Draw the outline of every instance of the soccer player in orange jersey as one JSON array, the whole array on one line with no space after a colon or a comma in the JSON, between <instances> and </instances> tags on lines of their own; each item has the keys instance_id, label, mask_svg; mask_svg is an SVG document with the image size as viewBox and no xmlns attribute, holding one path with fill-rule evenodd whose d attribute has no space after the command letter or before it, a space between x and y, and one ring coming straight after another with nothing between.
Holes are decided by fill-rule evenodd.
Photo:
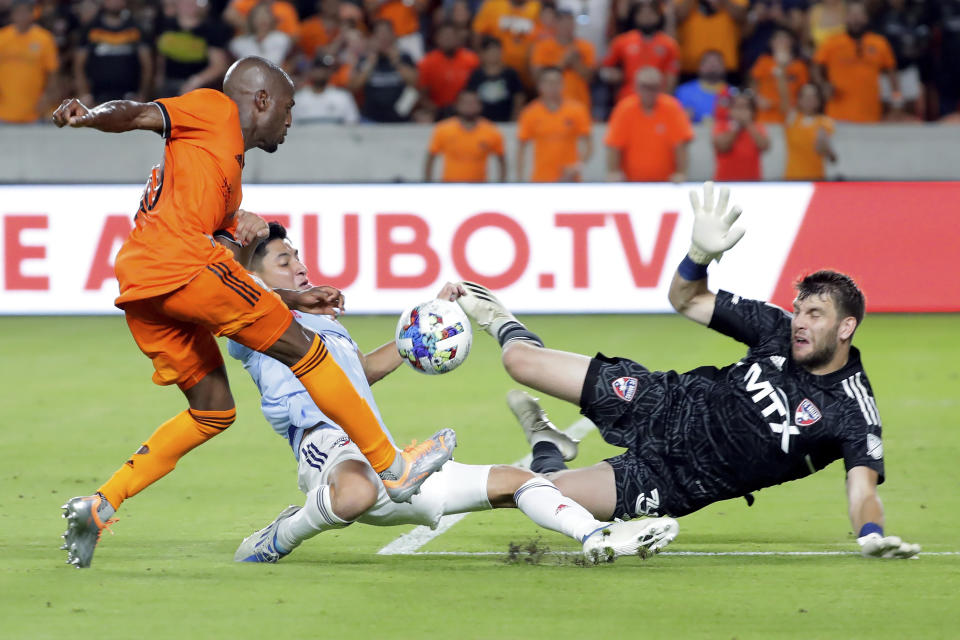
<instances>
[{"instance_id":1,"label":"soccer player in orange jersey","mask_svg":"<svg viewBox=\"0 0 960 640\"><path fill-rule=\"evenodd\" d=\"M64 537L69 563L87 568L101 533L120 504L171 471L183 455L229 427L237 416L224 365L214 336L226 336L243 345L269 355L289 366L321 410L342 425L380 476L388 494L395 501L408 501L427 477L451 457L456 435L444 429L421 445L398 451L382 430L371 408L356 391L318 336L293 323L288 307L312 313L331 313L342 307L342 296L329 286L275 294L260 286L212 236L223 228L249 249L269 231L263 219L239 209L244 153L254 147L273 153L282 142L291 123L294 84L280 68L261 58L249 57L237 61L226 74L223 92L204 89L150 103L112 101L90 109L75 99L66 100L53 115L57 126L88 127L107 132L150 130L165 137L164 160L151 174L131 233L118 254L115 267L121 291L116 303L124 312L134 340L155 365L154 382L161 385L178 384L190 407L161 425L94 495L74 498L64 506L68 527Z\"/></svg>"}]
</instances>

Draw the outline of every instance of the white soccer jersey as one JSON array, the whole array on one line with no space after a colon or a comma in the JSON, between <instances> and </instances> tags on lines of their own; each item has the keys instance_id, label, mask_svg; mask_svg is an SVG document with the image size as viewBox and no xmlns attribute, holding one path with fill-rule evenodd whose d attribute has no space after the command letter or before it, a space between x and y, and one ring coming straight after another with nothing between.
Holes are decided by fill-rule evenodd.
<instances>
[{"instance_id":1,"label":"white soccer jersey","mask_svg":"<svg viewBox=\"0 0 960 640\"><path fill-rule=\"evenodd\" d=\"M341 429L340 427L320 411L304 387L287 366L276 360L230 340L228 344L228 351L231 356L240 361L252 377L260 392L262 412L274 430L288 441L298 459L304 430L312 427ZM316 333L324 340L327 350L348 377L357 391L367 402L388 438L393 442L392 437L383 422L362 366L357 346L343 325L331 316L307 314L293 311L294 319L304 327Z\"/></svg>"}]
</instances>

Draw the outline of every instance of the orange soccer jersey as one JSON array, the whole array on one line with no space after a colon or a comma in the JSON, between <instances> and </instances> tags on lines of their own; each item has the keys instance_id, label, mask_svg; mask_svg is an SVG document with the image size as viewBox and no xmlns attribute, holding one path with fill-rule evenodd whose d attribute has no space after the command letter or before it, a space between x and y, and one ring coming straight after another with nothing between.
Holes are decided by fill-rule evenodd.
<instances>
[{"instance_id":1,"label":"orange soccer jersey","mask_svg":"<svg viewBox=\"0 0 960 640\"><path fill-rule=\"evenodd\" d=\"M241 176L244 159L244 145L237 107L224 93L210 89L199 89L178 97L156 100L163 116L165 145L163 162L153 169L136 216L135 227L117 255L115 267L121 291L115 303L121 307L127 302L163 295L191 281L206 265L231 260L232 254L212 239L215 230L234 227L233 217L241 201Z\"/></svg>"},{"instance_id":2,"label":"orange soccer jersey","mask_svg":"<svg viewBox=\"0 0 960 640\"><path fill-rule=\"evenodd\" d=\"M430 143L429 152L435 155L442 155L444 167L442 179L445 182L485 182L487 177L487 164L489 155L504 155L504 144L502 134L492 123L482 118L470 129L465 128L458 117L452 117L440 122L436 126Z\"/></svg>"},{"instance_id":3,"label":"orange soccer jersey","mask_svg":"<svg viewBox=\"0 0 960 640\"><path fill-rule=\"evenodd\" d=\"M540 3L534 0L529 1L519 6L513 4L508 0L485 0L476 14L472 28L477 33L496 37L501 41L503 50L503 63L515 70L524 78L528 78L528 58L535 39L535 28L539 19Z\"/></svg>"},{"instance_id":4,"label":"orange soccer jersey","mask_svg":"<svg viewBox=\"0 0 960 640\"><path fill-rule=\"evenodd\" d=\"M763 108L757 108L756 122L771 123L783 123L785 119L781 109L778 82L775 72L777 65L772 56L768 54L763 54L756 61L750 72L751 78L755 84L757 97L765 99L768 104ZM795 105L800 89L809 82L809 72L805 63L799 59L794 59L784 69L789 95L791 102L790 107Z\"/></svg>"},{"instance_id":5,"label":"orange soccer jersey","mask_svg":"<svg viewBox=\"0 0 960 640\"><path fill-rule=\"evenodd\" d=\"M858 43L846 33L841 33L826 40L817 50L813 61L825 67L828 80L834 91L833 95L826 105L826 114L834 119L855 122L878 122L882 114L879 81L881 71L896 69L896 63L891 47L885 37L874 33L865 33Z\"/></svg>"},{"instance_id":6,"label":"orange soccer jersey","mask_svg":"<svg viewBox=\"0 0 960 640\"><path fill-rule=\"evenodd\" d=\"M585 66L591 69L596 65L595 47L588 41L577 37L572 44L565 46L561 44L554 38L539 40L533 47L530 61L532 67L562 67L563 61L571 50L576 50ZM589 110L591 105L589 85L579 73L573 68L563 69L564 88L563 93L564 97L581 103Z\"/></svg>"},{"instance_id":7,"label":"orange soccer jersey","mask_svg":"<svg viewBox=\"0 0 960 640\"><path fill-rule=\"evenodd\" d=\"M728 71L736 70L739 66L739 48L741 36L740 26L727 11L720 10L708 15L701 12L695 5L688 15L677 27L677 39L680 44L681 71L688 73L696 73L702 56L707 50L718 50L724 58L725 66ZM732 4L744 8L748 6L748 0L729 0ZM681 0L674 0L678 5Z\"/></svg>"},{"instance_id":8,"label":"orange soccer jersey","mask_svg":"<svg viewBox=\"0 0 960 640\"><path fill-rule=\"evenodd\" d=\"M652 66L658 69L664 76L675 75L679 72L679 50L677 42L665 33L659 32L648 38L636 30L619 35L613 39L602 65L606 67L619 66L623 73L623 79L617 94L617 101L633 94L634 90L636 73L645 66Z\"/></svg>"},{"instance_id":9,"label":"orange soccer jersey","mask_svg":"<svg viewBox=\"0 0 960 640\"><path fill-rule=\"evenodd\" d=\"M660 94L653 109L649 112L643 108L638 96L634 94L621 100L614 109L609 120L606 143L609 147L620 150L622 157L621 168L627 181L667 181L676 170L676 146L690 142L694 135L688 116L678 101L671 96Z\"/></svg>"},{"instance_id":10,"label":"orange soccer jersey","mask_svg":"<svg viewBox=\"0 0 960 640\"><path fill-rule=\"evenodd\" d=\"M59 65L56 45L52 33L34 24L23 35L12 25L0 29L0 121L23 123L36 121L41 115L38 110L38 104L44 92L47 76L51 72L56 71Z\"/></svg>"},{"instance_id":11,"label":"orange soccer jersey","mask_svg":"<svg viewBox=\"0 0 960 640\"><path fill-rule=\"evenodd\" d=\"M415 33L419 28L419 17L417 12L412 3L408 3L401 0L389 0L379 6L375 13L375 19L389 21L393 27L396 36L401 37Z\"/></svg>"},{"instance_id":12,"label":"orange soccer jersey","mask_svg":"<svg viewBox=\"0 0 960 640\"><path fill-rule=\"evenodd\" d=\"M579 161L578 143L581 137L591 135L591 120L585 106L578 102L569 100L564 101L556 111L550 111L541 100L536 100L525 108L519 118L517 131L518 139L522 141L532 141L534 146L533 172L530 179L534 182L555 182L561 180L565 170Z\"/></svg>"},{"instance_id":13,"label":"orange soccer jersey","mask_svg":"<svg viewBox=\"0 0 960 640\"><path fill-rule=\"evenodd\" d=\"M821 180L825 178L824 159L816 150L817 137L821 135L832 136L835 127L833 121L829 117L821 115L806 116L793 113L785 129L787 156L784 179L789 180Z\"/></svg>"}]
</instances>

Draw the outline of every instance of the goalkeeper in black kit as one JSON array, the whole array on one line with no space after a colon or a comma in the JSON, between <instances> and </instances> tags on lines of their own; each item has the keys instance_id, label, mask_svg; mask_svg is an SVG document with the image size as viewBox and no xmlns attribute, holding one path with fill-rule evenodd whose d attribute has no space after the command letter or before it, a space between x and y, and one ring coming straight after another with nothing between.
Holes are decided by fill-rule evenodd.
<instances>
[{"instance_id":1,"label":"goalkeeper in black kit","mask_svg":"<svg viewBox=\"0 0 960 640\"><path fill-rule=\"evenodd\" d=\"M520 322L486 288L465 281L466 294L458 301L474 322L499 340L504 368L514 380L549 395L577 404L609 443L627 451L588 468L567 471L565 463L577 455L577 444L551 424L536 400L523 391L512 391L507 398L534 449L532 470L548 475L562 492L589 509L599 519L686 515L717 501L744 496L751 502L753 491L807 476L843 458L850 519L864 557L910 558L921 548L884 533L884 513L876 488L884 479L881 420L859 350L850 343L864 316L864 296L850 277L833 271L818 271L797 282L793 313L725 291L713 293L707 287L707 266L739 241L745 230L734 226L741 209L728 207L729 191L722 187L715 203L712 183L704 184L702 203L696 191L690 193L695 216L691 249L674 276L669 293L670 303L684 316L748 345L746 356L725 368L703 367L684 373L650 371L634 361L599 354L595 357L547 349L537 335Z\"/></svg>"}]
</instances>

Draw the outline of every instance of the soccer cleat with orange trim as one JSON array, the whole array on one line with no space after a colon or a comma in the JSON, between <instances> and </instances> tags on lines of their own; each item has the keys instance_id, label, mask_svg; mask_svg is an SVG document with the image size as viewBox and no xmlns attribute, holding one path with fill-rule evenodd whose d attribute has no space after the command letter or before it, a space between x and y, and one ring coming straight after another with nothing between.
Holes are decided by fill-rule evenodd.
<instances>
[{"instance_id":1,"label":"soccer cleat with orange trim","mask_svg":"<svg viewBox=\"0 0 960 640\"><path fill-rule=\"evenodd\" d=\"M108 529L117 519L101 521L97 514L102 498L98 495L71 498L66 504L62 505L64 512L62 516L68 521L67 530L61 537L66 541L60 548L68 552L67 563L79 568L88 568L91 564L95 547L99 540L103 531Z\"/></svg>"},{"instance_id":2,"label":"soccer cleat with orange trim","mask_svg":"<svg viewBox=\"0 0 960 640\"><path fill-rule=\"evenodd\" d=\"M402 465L402 472L398 475L389 469L380 472L380 476L387 494L395 503L409 502L413 496L418 493L422 484L430 474L440 469L452 456L456 443L456 434L452 429L446 428L439 431L429 439L419 444L415 441L409 447L397 452L397 459Z\"/></svg>"}]
</instances>

